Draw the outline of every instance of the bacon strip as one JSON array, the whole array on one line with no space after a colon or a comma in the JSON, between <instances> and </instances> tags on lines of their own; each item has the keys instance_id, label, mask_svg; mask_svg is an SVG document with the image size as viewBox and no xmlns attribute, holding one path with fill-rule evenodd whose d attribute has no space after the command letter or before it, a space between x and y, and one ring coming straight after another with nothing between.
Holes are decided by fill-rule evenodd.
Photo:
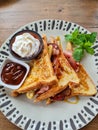
<instances>
[{"instance_id":1,"label":"bacon strip","mask_svg":"<svg viewBox=\"0 0 98 130\"><path fill-rule=\"evenodd\" d=\"M56 56L60 54L60 50L58 44L54 43L48 43L48 46L51 46L49 45L53 46L53 51L52 55L54 56L55 55Z\"/></svg>"},{"instance_id":2,"label":"bacon strip","mask_svg":"<svg viewBox=\"0 0 98 130\"><path fill-rule=\"evenodd\" d=\"M74 70L77 72L79 71L79 62L76 62L73 57L72 55L72 51L69 51L65 50L64 53L64 55Z\"/></svg>"},{"instance_id":3,"label":"bacon strip","mask_svg":"<svg viewBox=\"0 0 98 130\"><path fill-rule=\"evenodd\" d=\"M54 101L60 101L64 100L66 96L70 96L71 94L71 90L68 86L66 89L53 97L51 97L51 100Z\"/></svg>"},{"instance_id":4,"label":"bacon strip","mask_svg":"<svg viewBox=\"0 0 98 130\"><path fill-rule=\"evenodd\" d=\"M43 86L43 87L35 93L38 95L39 95L49 90L49 86Z\"/></svg>"}]
</instances>

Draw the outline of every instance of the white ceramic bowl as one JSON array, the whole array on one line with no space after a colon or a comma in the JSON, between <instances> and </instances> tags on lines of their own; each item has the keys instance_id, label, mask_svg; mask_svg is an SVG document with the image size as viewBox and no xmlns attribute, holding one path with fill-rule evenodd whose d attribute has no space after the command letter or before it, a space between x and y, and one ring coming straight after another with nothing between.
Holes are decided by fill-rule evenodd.
<instances>
[{"instance_id":1,"label":"white ceramic bowl","mask_svg":"<svg viewBox=\"0 0 98 130\"><path fill-rule=\"evenodd\" d=\"M29 72L30 68L30 66L26 63L22 61L18 60L14 58L10 58L8 57L3 63L0 69L0 84L5 87L12 89L18 89L23 83ZM18 85L14 85L6 84L6 83L2 81L1 76L2 71L4 67L8 62L14 62L19 64L25 67L26 68L26 72L22 80Z\"/></svg>"}]
</instances>

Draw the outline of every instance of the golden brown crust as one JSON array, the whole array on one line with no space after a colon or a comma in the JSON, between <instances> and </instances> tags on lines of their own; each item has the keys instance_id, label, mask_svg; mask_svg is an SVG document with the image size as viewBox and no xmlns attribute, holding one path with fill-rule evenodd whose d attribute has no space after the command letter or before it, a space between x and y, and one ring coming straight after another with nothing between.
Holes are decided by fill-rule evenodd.
<instances>
[{"instance_id":1,"label":"golden brown crust","mask_svg":"<svg viewBox=\"0 0 98 130\"><path fill-rule=\"evenodd\" d=\"M15 90L11 92L11 96L16 97L20 94Z\"/></svg>"},{"instance_id":2,"label":"golden brown crust","mask_svg":"<svg viewBox=\"0 0 98 130\"><path fill-rule=\"evenodd\" d=\"M50 81L49 78L47 82L47 80L35 82L35 83L30 84L26 87L21 88L13 91L12 93L14 94L15 93L20 93L18 94L25 93L31 90L38 89L45 85L45 86L49 86L53 85L57 83L57 78L56 80L55 76L51 78L50 77Z\"/></svg>"}]
</instances>

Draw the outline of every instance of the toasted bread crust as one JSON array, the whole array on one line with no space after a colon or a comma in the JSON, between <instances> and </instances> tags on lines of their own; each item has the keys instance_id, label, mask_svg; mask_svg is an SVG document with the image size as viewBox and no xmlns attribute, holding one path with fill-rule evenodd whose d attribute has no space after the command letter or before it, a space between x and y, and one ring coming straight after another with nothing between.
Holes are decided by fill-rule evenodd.
<instances>
[{"instance_id":1,"label":"toasted bread crust","mask_svg":"<svg viewBox=\"0 0 98 130\"><path fill-rule=\"evenodd\" d=\"M49 79L48 80L48 81L45 80L41 81L43 80L36 82L35 82L31 84L30 84L26 87L21 88L13 91L12 94L14 97L14 93L18 93L21 94L21 93L25 93L31 90L35 90L40 88L45 85L45 86L49 86L53 85L57 83L57 81L55 77L56 76L53 77ZM17 94L17 96L19 95Z\"/></svg>"}]
</instances>

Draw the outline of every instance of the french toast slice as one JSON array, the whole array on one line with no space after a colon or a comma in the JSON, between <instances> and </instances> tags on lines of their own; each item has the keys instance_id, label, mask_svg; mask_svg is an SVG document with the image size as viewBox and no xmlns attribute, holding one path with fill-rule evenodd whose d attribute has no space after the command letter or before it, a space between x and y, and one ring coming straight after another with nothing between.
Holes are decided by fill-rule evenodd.
<instances>
[{"instance_id":1,"label":"french toast slice","mask_svg":"<svg viewBox=\"0 0 98 130\"><path fill-rule=\"evenodd\" d=\"M56 56L53 58L55 59L54 62L51 60L53 68L54 68L54 72L55 72L58 80L58 84L56 85L51 86L51 88L47 91L41 94L35 98L34 102L38 102L46 99L50 97L52 97L64 90L69 84L69 83L73 83L75 85L79 84L79 79L76 73L67 60L64 55L63 52L62 48L58 45L56 48L58 47L60 51L60 53ZM53 43L49 45L53 45L53 46L58 43ZM54 64L55 60L57 61L55 65ZM57 70L55 70L56 67Z\"/></svg>"},{"instance_id":2,"label":"french toast slice","mask_svg":"<svg viewBox=\"0 0 98 130\"><path fill-rule=\"evenodd\" d=\"M95 85L91 78L87 72L84 67L80 62L78 65L79 70L78 68L77 74L80 80L79 86L78 84L75 88L72 84L69 84L69 88L71 89L71 95L69 96L80 95L88 96L95 95L97 92L97 90ZM71 43L69 42L66 47L66 50L73 51L73 48Z\"/></svg>"},{"instance_id":3,"label":"french toast slice","mask_svg":"<svg viewBox=\"0 0 98 130\"><path fill-rule=\"evenodd\" d=\"M35 90L39 89L44 86L50 86L56 84L57 84L58 81L57 78L54 73L50 59L47 48L47 44L46 42L47 40L45 36L43 36L43 40L44 46L43 52L39 55L37 59L33 60L31 64L31 68L29 73L27 77L22 85L19 89L15 90L12 92L12 96L18 96L18 94L25 93L29 92L27 91Z\"/></svg>"},{"instance_id":4,"label":"french toast slice","mask_svg":"<svg viewBox=\"0 0 98 130\"><path fill-rule=\"evenodd\" d=\"M74 87L70 84L69 87L71 90L71 96L70 94L71 97L74 96L78 95L89 96L95 95L97 92L97 91L96 87L94 83L88 74L83 66L84 65L79 64L79 71L77 72L78 78L79 76L80 81L79 85L78 85Z\"/></svg>"}]
</instances>

